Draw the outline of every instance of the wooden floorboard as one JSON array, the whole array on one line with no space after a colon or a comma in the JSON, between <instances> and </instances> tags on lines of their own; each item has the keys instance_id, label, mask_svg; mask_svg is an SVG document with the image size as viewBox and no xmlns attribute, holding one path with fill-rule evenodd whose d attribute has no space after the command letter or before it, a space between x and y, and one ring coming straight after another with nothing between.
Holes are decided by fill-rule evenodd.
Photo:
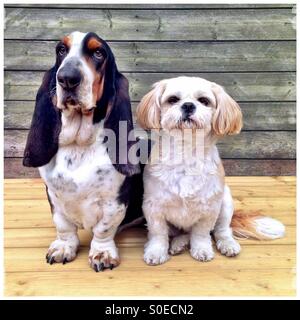
<instances>
[{"instance_id":1,"label":"wooden floorboard","mask_svg":"<svg viewBox=\"0 0 300 320\"><path fill-rule=\"evenodd\" d=\"M142 260L144 244L146 240L146 230L139 228L126 230L117 236L116 241L120 249L121 265L114 270L96 274L89 267L87 259L91 235L85 231L80 231L81 246L77 259L71 263L64 265L59 264L49 265L45 263L45 254L48 246L55 236L55 230L52 223L50 210L47 201L44 187L40 179L11 179L5 180L4 192L5 196L4 210L5 214L5 295L10 296L164 296L291 296L296 294L295 282L296 250L295 187L296 181L295 177L228 177L227 182L231 188L236 209L244 213L257 211L281 220L286 226L286 238L270 241L260 241L246 240L240 241L243 250L237 258L227 258L216 252L216 258L208 263L201 263L191 258L188 252L171 258L166 264L155 267L147 266Z\"/></svg>"}]
</instances>

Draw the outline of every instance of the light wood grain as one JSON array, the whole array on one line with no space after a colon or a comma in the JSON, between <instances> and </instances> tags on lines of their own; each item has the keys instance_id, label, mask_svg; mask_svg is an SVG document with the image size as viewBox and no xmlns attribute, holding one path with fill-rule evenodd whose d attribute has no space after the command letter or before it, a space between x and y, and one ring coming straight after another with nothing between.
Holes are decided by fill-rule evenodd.
<instances>
[{"instance_id":1,"label":"light wood grain","mask_svg":"<svg viewBox=\"0 0 300 320\"><path fill-rule=\"evenodd\" d=\"M200 263L191 258L188 252L174 257L166 264L155 267L146 266L142 259L144 244L146 240L146 230L139 228L126 230L116 237L122 262L120 266L114 270L97 274L89 267L87 259L91 236L87 231L80 230L81 247L77 259L71 263L48 265L45 261L45 254L48 246L55 237L55 229L52 225L50 212L41 179L5 179L5 195L11 200L5 200L5 296L14 296L134 296L138 295L147 296L203 296L295 296L296 268L295 187L296 177L225 177L232 191L236 208L244 212L258 210L282 221L286 226L286 238L270 241L259 241L247 240L241 241L242 253L237 258L227 258L217 253L215 259L208 263ZM22 200L18 200L20 194L28 196ZM33 200L39 194L40 199Z\"/></svg>"},{"instance_id":2,"label":"light wood grain","mask_svg":"<svg viewBox=\"0 0 300 320\"><path fill-rule=\"evenodd\" d=\"M238 295L245 296L294 296L296 279L295 272L291 269L269 269L251 270L239 271L235 269L222 271L221 269L210 271L202 272L201 267L191 270L187 268L186 272L169 270L165 272L161 272L160 267L144 270L138 272L134 269L129 272L119 270L112 273L108 272L97 275L91 270L83 272L63 272L57 273L53 272L41 273L8 273L6 277L5 292L6 296L34 296L36 295L57 296L144 296L234 296ZM193 285L187 285L188 281Z\"/></svg>"},{"instance_id":3,"label":"light wood grain","mask_svg":"<svg viewBox=\"0 0 300 320\"><path fill-rule=\"evenodd\" d=\"M25 228L49 228L53 227L52 217L49 203L46 199L36 200L18 200L15 199L11 200L5 200L4 207L5 216L4 223L6 229ZM271 197L265 198L237 196L235 190L233 194L234 197L235 209L245 213L262 212L278 219L286 225L295 225L295 198L289 197L283 198ZM27 214L23 214L25 210Z\"/></svg>"},{"instance_id":4,"label":"light wood grain","mask_svg":"<svg viewBox=\"0 0 300 320\"><path fill-rule=\"evenodd\" d=\"M190 257L188 251L185 252L181 255L171 258L169 262L159 267L160 272L164 272L168 270L178 271L179 268L183 273L190 269L196 268L195 272L201 272L216 271L219 269L230 269L234 266L235 269L246 270L259 270L263 268L281 269L286 267L286 265L295 265L296 261L295 257L293 253L296 249L295 245L279 246L271 244L266 246L247 246L245 251L235 258L223 258L220 253L216 253L216 258L210 262L201 264ZM79 252L75 262L69 263L63 267L59 264L50 265L45 262L45 248L35 248L35 251L30 248L8 248L5 252L5 272L32 272L33 269L36 272L63 272L81 271L85 272L88 271L88 247L82 247ZM143 255L143 247L131 248L127 247L123 247L119 250L122 261L121 270L130 272L134 270L139 271L145 270L145 265L141 258ZM153 269L156 270L155 266Z\"/></svg>"},{"instance_id":5,"label":"light wood grain","mask_svg":"<svg viewBox=\"0 0 300 320\"><path fill-rule=\"evenodd\" d=\"M18 247L23 248L47 248L51 242L55 240L56 236L56 232L54 227L45 228L34 228L12 229L6 229L5 233L4 242L5 248L14 248ZM131 229L130 232L126 230L116 237L116 242L119 247L143 247L146 242L146 234L145 230L137 229ZM273 240L272 243L278 245L295 245L296 241L296 230L295 226L286 226L286 234L285 238ZM91 234L84 230L79 230L79 235L81 246L85 247L89 246L91 239ZM247 240L241 240L241 243L245 245L266 245L270 244L270 240L262 241Z\"/></svg>"}]
</instances>

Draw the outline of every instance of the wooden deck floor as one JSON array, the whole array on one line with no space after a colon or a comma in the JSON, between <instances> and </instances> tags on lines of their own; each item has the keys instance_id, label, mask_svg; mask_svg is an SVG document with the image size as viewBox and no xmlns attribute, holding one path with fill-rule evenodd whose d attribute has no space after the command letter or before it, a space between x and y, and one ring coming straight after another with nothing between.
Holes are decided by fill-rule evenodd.
<instances>
[{"instance_id":1,"label":"wooden deck floor","mask_svg":"<svg viewBox=\"0 0 300 320\"><path fill-rule=\"evenodd\" d=\"M125 231L117 237L122 263L116 270L97 273L89 268L87 260L90 235L84 231L80 231L81 248L76 260L66 265L57 264L53 265L46 264L45 259L46 248L55 237L55 233L43 184L40 179L16 180L5 180L5 295L10 296L175 296L287 296L295 295L296 236L295 201L295 177L228 177L227 181L231 188L235 201L236 208L246 212L257 210L279 219L286 225L287 233L284 239L272 241L255 241L245 240L241 242L242 253L237 258L227 258L217 253L213 261L206 263L197 262L190 257L188 253L173 257L168 263L155 267L146 266L142 259L143 247L146 237L146 231L139 229Z\"/></svg>"}]
</instances>

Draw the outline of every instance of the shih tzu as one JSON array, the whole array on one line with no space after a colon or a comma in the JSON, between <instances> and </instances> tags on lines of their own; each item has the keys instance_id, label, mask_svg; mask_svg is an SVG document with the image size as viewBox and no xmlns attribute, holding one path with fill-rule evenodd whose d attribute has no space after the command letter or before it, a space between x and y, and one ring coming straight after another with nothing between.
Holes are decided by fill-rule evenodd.
<instances>
[{"instance_id":1,"label":"shih tzu","mask_svg":"<svg viewBox=\"0 0 300 320\"><path fill-rule=\"evenodd\" d=\"M242 127L242 114L239 105L225 91L220 85L198 77L178 77L176 78L163 80L154 84L153 89L143 97L137 109L137 119L141 127L145 129L158 129L164 137L170 137L170 149L159 148L159 158L146 164L144 172L144 190L143 209L148 228L148 241L145 246L144 257L145 262L150 265L157 265L166 262L173 255L180 253L190 246L190 255L198 261L210 261L214 256L211 236L212 232L218 250L224 255L230 257L238 255L241 249L233 234L243 237L250 237L258 239L272 239L284 236L284 226L277 220L255 214L250 215L234 214L234 206L230 190L224 181L225 176L223 166L216 146L217 138L228 135L238 134ZM183 156L185 151L174 151L179 144L187 145L192 152L188 157ZM201 152L195 156L194 152L199 144ZM199 141L194 139L198 130L201 134ZM180 161L173 161L179 155L183 155ZM183 131L190 131L192 133L184 136ZM169 243L169 235L173 239Z\"/></svg>"}]
</instances>

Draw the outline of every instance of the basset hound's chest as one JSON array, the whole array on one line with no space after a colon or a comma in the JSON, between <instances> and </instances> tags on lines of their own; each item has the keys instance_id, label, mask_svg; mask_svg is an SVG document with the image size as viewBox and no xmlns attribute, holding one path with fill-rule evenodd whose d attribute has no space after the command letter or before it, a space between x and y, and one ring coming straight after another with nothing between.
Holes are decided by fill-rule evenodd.
<instances>
[{"instance_id":1,"label":"basset hound's chest","mask_svg":"<svg viewBox=\"0 0 300 320\"><path fill-rule=\"evenodd\" d=\"M116 170L112 164L106 149L105 144L100 140L89 146L80 146L73 144L59 148L58 152L47 165L39 168L40 173L48 188L48 193L53 204L73 221L78 226L85 226L87 215L95 216L97 220L101 218L101 205L108 201L116 201L120 188L124 181L125 177Z\"/></svg>"},{"instance_id":2,"label":"basset hound's chest","mask_svg":"<svg viewBox=\"0 0 300 320\"><path fill-rule=\"evenodd\" d=\"M50 163L40 168L41 174L47 184L48 188L55 189L58 194L74 196L74 194L83 193L90 193L94 191L98 192L101 187L101 194L105 194L118 188L125 178L116 171L106 151L106 147L100 143L96 143L98 144L86 147L78 146L74 144L63 147L60 147L57 153Z\"/></svg>"},{"instance_id":3,"label":"basset hound's chest","mask_svg":"<svg viewBox=\"0 0 300 320\"><path fill-rule=\"evenodd\" d=\"M93 194L99 194L103 195L118 191L119 186L125 178L115 170L107 151L107 147L104 142L103 123L93 125L91 116L83 116L76 112L74 112L69 115L62 114L62 128L59 137L59 147L56 154L47 165L40 168L41 175L50 190L55 191L55 193L62 200L75 197L90 196Z\"/></svg>"}]
</instances>

